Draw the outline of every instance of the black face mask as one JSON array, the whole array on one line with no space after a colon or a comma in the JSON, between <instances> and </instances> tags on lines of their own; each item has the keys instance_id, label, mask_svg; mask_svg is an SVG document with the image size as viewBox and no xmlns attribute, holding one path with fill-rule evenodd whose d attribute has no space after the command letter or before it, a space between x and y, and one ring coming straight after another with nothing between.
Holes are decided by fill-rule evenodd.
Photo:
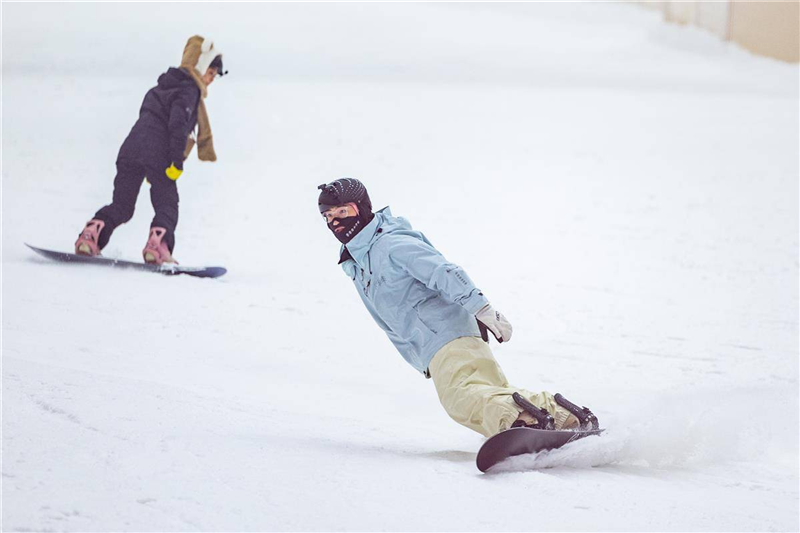
<instances>
[{"instance_id":1,"label":"black face mask","mask_svg":"<svg viewBox=\"0 0 800 533\"><path fill-rule=\"evenodd\" d=\"M347 244L364 227L364 222L360 216L357 215L341 219L335 219L327 224L329 228L337 239L343 244ZM336 233L336 230L340 228L345 228L340 231ZM339 223L335 226L333 224L334 220Z\"/></svg>"}]
</instances>

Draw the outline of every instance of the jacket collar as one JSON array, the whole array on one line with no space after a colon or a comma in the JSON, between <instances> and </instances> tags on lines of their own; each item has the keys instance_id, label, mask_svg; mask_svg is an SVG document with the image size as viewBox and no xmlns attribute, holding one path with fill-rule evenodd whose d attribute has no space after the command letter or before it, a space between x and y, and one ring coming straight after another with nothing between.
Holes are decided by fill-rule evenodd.
<instances>
[{"instance_id":1,"label":"jacket collar","mask_svg":"<svg viewBox=\"0 0 800 533\"><path fill-rule=\"evenodd\" d=\"M368 224L348 243L341 247L339 264L351 259L363 268L368 266L366 263L366 257L373 243L382 232L381 228L387 216L391 216L391 212L388 206L376 212L372 221Z\"/></svg>"},{"instance_id":2,"label":"jacket collar","mask_svg":"<svg viewBox=\"0 0 800 533\"><path fill-rule=\"evenodd\" d=\"M338 264L342 265L341 264L348 260L353 260L353 258L348 250L344 247L342 247L340 254L340 258Z\"/></svg>"}]
</instances>

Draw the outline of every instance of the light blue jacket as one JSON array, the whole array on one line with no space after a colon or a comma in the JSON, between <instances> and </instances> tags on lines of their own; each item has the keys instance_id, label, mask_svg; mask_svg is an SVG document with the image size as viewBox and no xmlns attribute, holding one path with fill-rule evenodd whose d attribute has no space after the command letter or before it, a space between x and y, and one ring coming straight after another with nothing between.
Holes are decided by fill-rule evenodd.
<instances>
[{"instance_id":1,"label":"light blue jacket","mask_svg":"<svg viewBox=\"0 0 800 533\"><path fill-rule=\"evenodd\" d=\"M385 332L407 362L426 375L430 361L439 349L456 338L480 335L474 314L488 302L463 269L447 260L438 252L421 232L414 231L408 221L401 217L393 217L388 207L376 213L374 219L357 234L342 250L342 268L352 279L365 305L377 323Z\"/></svg>"}]
</instances>

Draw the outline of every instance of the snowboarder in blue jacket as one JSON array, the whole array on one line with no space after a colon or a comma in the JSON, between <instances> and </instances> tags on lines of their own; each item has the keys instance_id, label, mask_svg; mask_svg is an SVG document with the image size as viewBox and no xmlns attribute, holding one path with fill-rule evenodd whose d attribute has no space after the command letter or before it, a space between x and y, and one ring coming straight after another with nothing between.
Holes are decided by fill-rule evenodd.
<instances>
[{"instance_id":1,"label":"snowboarder in blue jacket","mask_svg":"<svg viewBox=\"0 0 800 533\"><path fill-rule=\"evenodd\" d=\"M318 207L329 229L341 244L339 263L354 284L365 306L407 362L428 378L432 378L442 405L450 416L459 423L488 437L511 427L525 426L543 429L585 429L597 421L587 408L580 409L561 397L547 392L534 393L510 386L488 346L488 331L501 343L511 340L513 328L501 312L496 311L462 268L446 259L421 232L414 230L406 219L392 215L388 207L374 213L366 187L357 179L343 178L319 187Z\"/></svg>"},{"instance_id":2,"label":"snowboarder in blue jacket","mask_svg":"<svg viewBox=\"0 0 800 533\"><path fill-rule=\"evenodd\" d=\"M75 244L75 254L95 256L106 246L115 228L132 218L139 191L146 177L150 185L150 194L155 213L143 255L145 262L157 264L175 262L171 255L175 245L175 230L177 225L179 200L176 182L183 172L183 164L196 142L198 149L198 158L204 161L216 161L209 121L204 102L208 88L217 76L223 76L222 55L211 40L193 35L186 44L180 68L170 68L158 78L158 84L147 92L143 101L138 119L119 150L116 163L117 168L112 203L100 209L82 230Z\"/></svg>"}]
</instances>

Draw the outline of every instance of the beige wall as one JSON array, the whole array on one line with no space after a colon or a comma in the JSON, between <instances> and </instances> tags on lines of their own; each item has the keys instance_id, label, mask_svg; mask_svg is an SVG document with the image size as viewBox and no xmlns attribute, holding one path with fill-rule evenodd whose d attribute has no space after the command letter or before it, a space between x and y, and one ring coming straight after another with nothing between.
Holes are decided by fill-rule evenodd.
<instances>
[{"instance_id":1,"label":"beige wall","mask_svg":"<svg viewBox=\"0 0 800 533\"><path fill-rule=\"evenodd\" d=\"M794 62L800 61L800 2L738 2L731 3L730 39L735 42L756 53L777 58L785 61Z\"/></svg>"},{"instance_id":2,"label":"beige wall","mask_svg":"<svg viewBox=\"0 0 800 533\"><path fill-rule=\"evenodd\" d=\"M790 62L800 62L800 0L773 1L769 0L725 0L719 1L689 0L668 0L652 1L642 0L645 6L662 11L665 20L680 24L692 24L706 29L723 39L735 42L754 53L779 59Z\"/></svg>"}]
</instances>

